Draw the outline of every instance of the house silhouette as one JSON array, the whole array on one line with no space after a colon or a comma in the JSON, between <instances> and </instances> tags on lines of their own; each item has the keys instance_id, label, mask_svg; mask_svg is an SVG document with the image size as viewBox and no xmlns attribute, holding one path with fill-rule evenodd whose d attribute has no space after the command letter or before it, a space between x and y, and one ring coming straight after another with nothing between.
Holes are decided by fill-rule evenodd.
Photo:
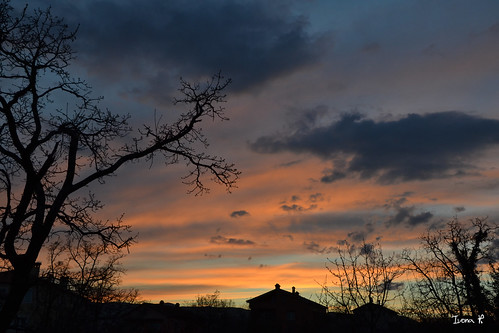
<instances>
[{"instance_id":1,"label":"house silhouette","mask_svg":"<svg viewBox=\"0 0 499 333\"><path fill-rule=\"evenodd\" d=\"M301 332L312 331L316 328L319 328L323 323L327 308L324 306L303 297L302 298L293 286L291 292L281 289L280 285L276 284L275 289L251 299L247 301L251 310L250 321L250 332L271 332L275 333L282 332Z\"/></svg>"}]
</instances>

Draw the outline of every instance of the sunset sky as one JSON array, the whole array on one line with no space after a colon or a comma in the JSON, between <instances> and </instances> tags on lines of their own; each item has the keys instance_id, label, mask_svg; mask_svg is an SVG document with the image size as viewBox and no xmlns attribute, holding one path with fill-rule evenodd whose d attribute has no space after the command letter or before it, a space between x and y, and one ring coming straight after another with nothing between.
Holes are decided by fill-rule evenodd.
<instances>
[{"instance_id":1,"label":"sunset sky","mask_svg":"<svg viewBox=\"0 0 499 333\"><path fill-rule=\"evenodd\" d=\"M155 112L167 119L177 113L171 102L176 95L180 76L189 81L204 80L219 71L232 80L225 106L230 122L206 122L203 127L210 143L208 150L235 163L242 174L236 188L229 195L223 187L210 183L211 193L201 196L189 195L180 178L186 173L184 164L165 168L160 160L128 165L103 184L91 188L107 206L98 213L106 220L122 215L140 236L123 263L127 271L122 285L139 289L143 300L181 302L219 289L222 298L236 299L239 304L272 288L277 281L287 291L293 286L306 298L314 297L327 273L324 266L339 241L379 241L387 252L418 245L418 238L425 229L438 226L456 216L462 220L477 216L499 221L499 168L499 7L499 1L364 0L354 1L248 1L84 0L63 1L31 0L29 8L52 6L53 12L80 29L74 46L79 55L70 71L91 83L96 96L104 96L101 106L121 114L130 113L134 127L153 122Z\"/></svg>"}]
</instances>

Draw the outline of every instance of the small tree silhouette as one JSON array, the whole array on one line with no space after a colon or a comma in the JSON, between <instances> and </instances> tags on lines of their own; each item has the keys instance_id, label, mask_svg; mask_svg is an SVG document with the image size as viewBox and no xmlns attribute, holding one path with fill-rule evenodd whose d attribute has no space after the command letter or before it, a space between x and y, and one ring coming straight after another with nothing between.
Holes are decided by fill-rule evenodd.
<instances>
[{"instance_id":1,"label":"small tree silhouette","mask_svg":"<svg viewBox=\"0 0 499 333\"><path fill-rule=\"evenodd\" d=\"M102 307L96 306L96 303L116 302L125 303L132 303L136 302L139 290L120 288L121 278L125 271L119 261L124 255L123 251L113 246L94 242L90 239L80 238L73 239L64 237L56 240L51 240L50 244L46 247L48 267L42 270L41 278L38 282L39 287L29 323L29 328L41 332L66 332L78 330L82 327L91 327L90 322L95 326L101 316Z\"/></svg>"},{"instance_id":2,"label":"small tree silhouette","mask_svg":"<svg viewBox=\"0 0 499 333\"><path fill-rule=\"evenodd\" d=\"M222 308L233 307L234 305L234 301L225 299L221 299L219 298L220 294L220 291L216 290L213 294L207 294L203 296L199 295L197 296L195 302L191 304L193 305L191 306L198 307L215 307Z\"/></svg>"},{"instance_id":3,"label":"small tree silhouette","mask_svg":"<svg viewBox=\"0 0 499 333\"><path fill-rule=\"evenodd\" d=\"M108 244L95 243L90 239L80 237L75 239L67 238L60 240L53 241L47 246L48 254L48 266L42 273L43 277L57 282L81 297L96 303L115 302L122 302L131 303L135 302L138 296L138 290L134 289L125 289L119 288L121 281L121 276L125 273L125 269L121 265L120 261L125 255L122 250Z\"/></svg>"}]
</instances>

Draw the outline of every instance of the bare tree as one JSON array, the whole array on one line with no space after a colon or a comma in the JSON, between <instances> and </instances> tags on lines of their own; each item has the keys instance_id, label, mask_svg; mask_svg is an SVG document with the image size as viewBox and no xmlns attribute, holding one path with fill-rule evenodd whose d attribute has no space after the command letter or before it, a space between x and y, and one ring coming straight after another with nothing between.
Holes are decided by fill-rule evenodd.
<instances>
[{"instance_id":1,"label":"bare tree","mask_svg":"<svg viewBox=\"0 0 499 333\"><path fill-rule=\"evenodd\" d=\"M92 193L82 191L92 183L101 182L129 162L144 159L149 160L158 155L162 156L166 167L184 160L190 169L183 181L191 186L189 191L199 194L207 191L203 176L210 176L214 181L224 185L230 190L239 174L234 165L219 157L207 154L201 147L208 144L198 124L206 118L225 120L224 109L217 104L225 101L224 90L230 82L218 74L204 85L193 85L181 80L180 93L182 97L174 102L188 105L187 110L171 123L155 123L134 131L128 123L129 116L120 116L98 107L99 98L94 98L88 83L70 75L69 66L75 55L71 47L77 32L69 28L62 19L53 16L49 10L35 10L32 14L25 9L16 17L7 0L1 0L0 5L0 183L1 190L0 209L0 257L13 269L14 279L0 312L0 332L4 332L15 317L24 296L32 283L30 275L40 251L53 231L96 236L104 243L127 249L133 239L119 219L116 223L95 219L94 212L102 206ZM59 107L53 102L64 100L64 105Z\"/></svg>"},{"instance_id":2,"label":"bare tree","mask_svg":"<svg viewBox=\"0 0 499 333\"><path fill-rule=\"evenodd\" d=\"M214 307L221 308L234 307L234 301L225 299L221 299L219 298L220 294L220 291L216 290L213 294L207 294L203 296L199 295L196 298L195 302L192 303L192 306L197 307Z\"/></svg>"},{"instance_id":3,"label":"bare tree","mask_svg":"<svg viewBox=\"0 0 499 333\"><path fill-rule=\"evenodd\" d=\"M138 291L132 288L128 289L119 287L124 270L119 261L125 254L123 250L107 244L93 241L87 237L78 237L74 234L74 238L62 237L50 240L50 244L46 245L48 266L42 272L41 277L37 283L36 299L28 325L32 329L41 332L65 332L74 331L85 327L89 329L106 317L105 309L97 304L110 302L131 303L136 302L138 295Z\"/></svg>"},{"instance_id":4,"label":"bare tree","mask_svg":"<svg viewBox=\"0 0 499 333\"><path fill-rule=\"evenodd\" d=\"M60 239L53 241L47 246L48 252L48 266L43 273L43 277L51 281L54 281L75 293L81 297L96 303L115 302L125 302L130 303L135 302L138 296L138 291L135 289L127 289L119 288L121 281L121 276L126 272L119 260L125 256L121 248L117 248L107 243L97 243L86 237L79 237L75 239L69 238Z\"/></svg>"},{"instance_id":5,"label":"bare tree","mask_svg":"<svg viewBox=\"0 0 499 333\"><path fill-rule=\"evenodd\" d=\"M497 297L497 288L494 292L494 278L497 267L493 244L496 237L497 226L487 223L485 219L476 218L466 225L460 223L456 218L447 223L447 228L428 232L421 237L422 245L422 251L405 251L403 258L407 261L409 270L413 272L417 282L410 285L408 308L420 319L435 317L448 317L452 315L466 316L467 315L492 314L494 306L493 299Z\"/></svg>"},{"instance_id":6,"label":"bare tree","mask_svg":"<svg viewBox=\"0 0 499 333\"><path fill-rule=\"evenodd\" d=\"M342 246L337 249L338 255L336 259L328 259L329 262L326 266L331 276L330 285L326 283L322 284L322 293L320 297L320 302L337 311L348 313L353 313L354 309L368 303L375 303L383 306L388 302L393 299L392 290L396 289L395 279L399 277L403 274L403 270L394 254L389 256L385 256L380 245L363 242L360 247L348 243L344 241Z\"/></svg>"}]
</instances>

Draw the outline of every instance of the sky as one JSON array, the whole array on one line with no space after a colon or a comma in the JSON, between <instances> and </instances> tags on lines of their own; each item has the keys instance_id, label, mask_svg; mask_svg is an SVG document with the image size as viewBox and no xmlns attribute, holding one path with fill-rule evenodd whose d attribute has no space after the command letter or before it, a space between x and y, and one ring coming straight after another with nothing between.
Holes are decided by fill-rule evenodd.
<instances>
[{"instance_id":1,"label":"sky","mask_svg":"<svg viewBox=\"0 0 499 333\"><path fill-rule=\"evenodd\" d=\"M499 156L499 1L362 0L354 1L238 1L88 0L62 1L30 0L29 9L50 6L72 26L79 26L74 48L78 53L70 72L87 80L97 96L104 96L101 106L119 114L130 114L133 127L154 121L155 113L170 119L178 114L171 100L178 95L179 78L200 82L219 72L233 80L227 91L226 114L231 120L202 124L210 145L209 152L227 158L243 173L232 193L213 183L209 194L194 197L180 181L186 170L183 164L166 167L159 161L126 165L103 185L91 188L106 206L99 214L104 220L120 216L138 233L138 240L122 263L127 270L122 286L139 288L143 301L184 302L219 289L222 298L234 299L239 304L273 288L275 282L288 291L294 285L303 297L314 298L327 274L326 263L340 242L380 242L386 252L418 246L418 238L427 228L437 228L452 218L486 217L498 221L499 171L496 167Z\"/></svg>"}]
</instances>

